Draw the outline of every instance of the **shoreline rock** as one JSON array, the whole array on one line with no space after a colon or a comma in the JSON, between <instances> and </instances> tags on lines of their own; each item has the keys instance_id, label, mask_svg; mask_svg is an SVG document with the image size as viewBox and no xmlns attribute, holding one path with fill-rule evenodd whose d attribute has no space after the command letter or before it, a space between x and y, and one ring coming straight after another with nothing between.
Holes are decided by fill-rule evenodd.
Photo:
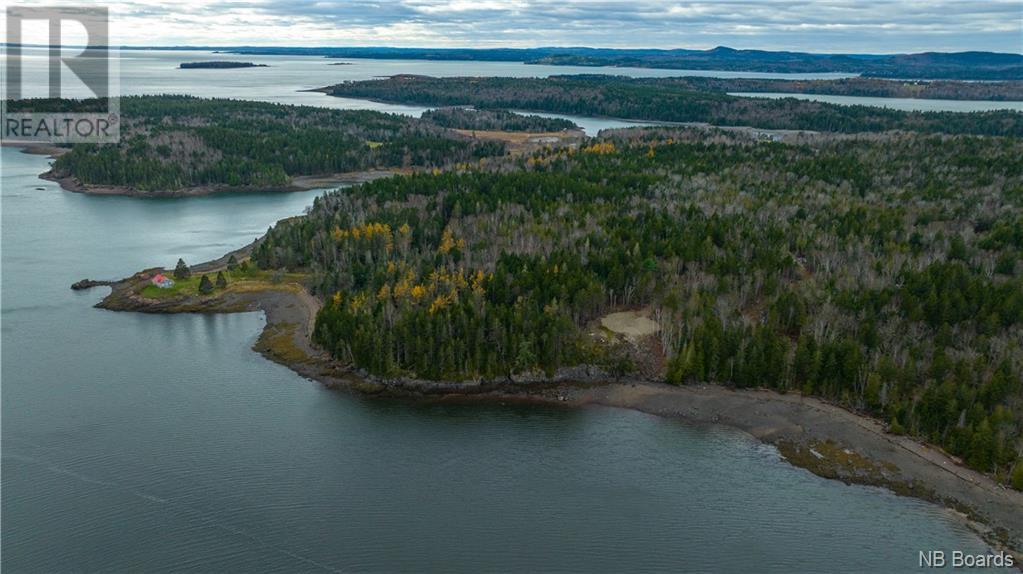
<instances>
[{"instance_id":1,"label":"shoreline rock","mask_svg":"<svg viewBox=\"0 0 1023 574\"><path fill-rule=\"evenodd\" d=\"M314 189L335 187L363 183L399 174L398 170L369 170L339 174L300 176L293 177L291 184L270 187L213 185L190 187L172 190L146 191L124 186L107 186L83 184L74 176L59 176L51 169L39 175L41 179L57 183L63 190L89 195L124 196L144 199L161 198L196 197L224 193L256 193L265 192L284 193L308 191ZM25 153L45 153L41 151L29 152Z\"/></svg>"},{"instance_id":2,"label":"shoreline rock","mask_svg":"<svg viewBox=\"0 0 1023 574\"><path fill-rule=\"evenodd\" d=\"M73 290L85 290L100 286L112 286L115 282L100 280L82 279L72 284L70 288Z\"/></svg>"}]
</instances>

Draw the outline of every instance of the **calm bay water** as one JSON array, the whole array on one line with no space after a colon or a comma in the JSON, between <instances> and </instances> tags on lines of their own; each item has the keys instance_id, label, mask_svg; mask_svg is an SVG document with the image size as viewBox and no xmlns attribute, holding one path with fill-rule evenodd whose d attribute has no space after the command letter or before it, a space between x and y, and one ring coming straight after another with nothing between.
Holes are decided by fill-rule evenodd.
<instances>
[{"instance_id":1,"label":"calm bay water","mask_svg":"<svg viewBox=\"0 0 1023 574\"><path fill-rule=\"evenodd\" d=\"M147 266L210 259L250 241L278 219L301 213L318 192L233 195L163 200L83 196L38 179L48 160L3 147L0 204L2 455L2 567L4 572L396 572L409 571L708 572L915 572L918 549L985 551L985 545L944 509L882 491L827 481L782 462L775 450L727 428L700 428L624 410L484 405L434 405L369 401L326 390L250 350L264 322L262 314L153 316L93 309L104 289L73 293L67 286L79 278L119 278ZM465 63L355 61L357 66L331 66L313 57L253 70L175 70L176 62L225 56L144 52L122 63L123 93L185 93L336 106L357 104L293 90L353 78L402 72L467 74ZM509 75L511 69L540 75L539 67L490 63L472 66L471 73Z\"/></svg>"}]
</instances>

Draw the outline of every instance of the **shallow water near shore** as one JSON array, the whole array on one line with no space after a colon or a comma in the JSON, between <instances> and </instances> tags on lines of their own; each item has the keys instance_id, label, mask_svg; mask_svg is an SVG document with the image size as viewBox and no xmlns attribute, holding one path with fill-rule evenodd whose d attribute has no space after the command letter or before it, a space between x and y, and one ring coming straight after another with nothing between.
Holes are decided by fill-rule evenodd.
<instances>
[{"instance_id":1,"label":"shallow water near shore","mask_svg":"<svg viewBox=\"0 0 1023 574\"><path fill-rule=\"evenodd\" d=\"M961 522L941 507L874 489L825 480L782 462L776 450L728 428L702 428L621 409L507 405L457 405L365 400L322 388L250 350L264 322L261 314L167 316L109 312L92 308L107 289L72 293L67 287L79 278L114 279L151 265L211 259L252 240L278 219L301 213L317 193L219 195L162 201L72 194L37 178L48 160L2 148L2 462L3 570L12 572L135 571L249 572L253 571L458 572L521 571L909 572L917 570L918 550L985 552L987 547Z\"/></svg>"}]
</instances>

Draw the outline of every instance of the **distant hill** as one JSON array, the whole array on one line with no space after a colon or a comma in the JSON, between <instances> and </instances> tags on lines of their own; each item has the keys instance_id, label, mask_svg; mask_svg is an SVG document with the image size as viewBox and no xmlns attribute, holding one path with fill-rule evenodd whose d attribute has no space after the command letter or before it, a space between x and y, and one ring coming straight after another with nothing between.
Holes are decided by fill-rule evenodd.
<instances>
[{"instance_id":1,"label":"distant hill","mask_svg":"<svg viewBox=\"0 0 1023 574\"><path fill-rule=\"evenodd\" d=\"M742 71L776 73L845 73L881 78L985 80L1023 80L1023 54L977 52L900 54L888 55L848 54L818 54L799 52L748 50L719 47L708 50L611 49L576 47L551 47L524 49L499 48L495 49L348 47L297 48L293 47L241 47L228 50L234 54L289 55L316 55L334 58L358 58L481 61L520 61L532 64L660 68L671 69Z\"/></svg>"}]
</instances>

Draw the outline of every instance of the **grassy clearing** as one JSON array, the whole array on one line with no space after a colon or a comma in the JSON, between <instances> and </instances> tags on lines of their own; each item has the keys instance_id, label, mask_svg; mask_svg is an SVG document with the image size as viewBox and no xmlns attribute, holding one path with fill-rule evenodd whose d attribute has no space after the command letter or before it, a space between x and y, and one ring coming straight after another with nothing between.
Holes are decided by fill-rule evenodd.
<instances>
[{"instance_id":1,"label":"grassy clearing","mask_svg":"<svg viewBox=\"0 0 1023 574\"><path fill-rule=\"evenodd\" d=\"M280 273L276 271L261 270L251 266L246 270L222 271L227 281L227 287L223 289L215 288L211 294L219 294L232 292L241 293L259 291L271 289L296 292L301 289L301 282L305 280L306 275L302 273ZM142 296L151 299L166 300L199 295L199 284L203 273L194 273L191 277L184 279L174 279L175 283L173 287L167 288L160 288L151 284L146 285L139 291ZM215 282L217 272L207 273L211 282ZM165 275L172 276L170 271Z\"/></svg>"}]
</instances>

